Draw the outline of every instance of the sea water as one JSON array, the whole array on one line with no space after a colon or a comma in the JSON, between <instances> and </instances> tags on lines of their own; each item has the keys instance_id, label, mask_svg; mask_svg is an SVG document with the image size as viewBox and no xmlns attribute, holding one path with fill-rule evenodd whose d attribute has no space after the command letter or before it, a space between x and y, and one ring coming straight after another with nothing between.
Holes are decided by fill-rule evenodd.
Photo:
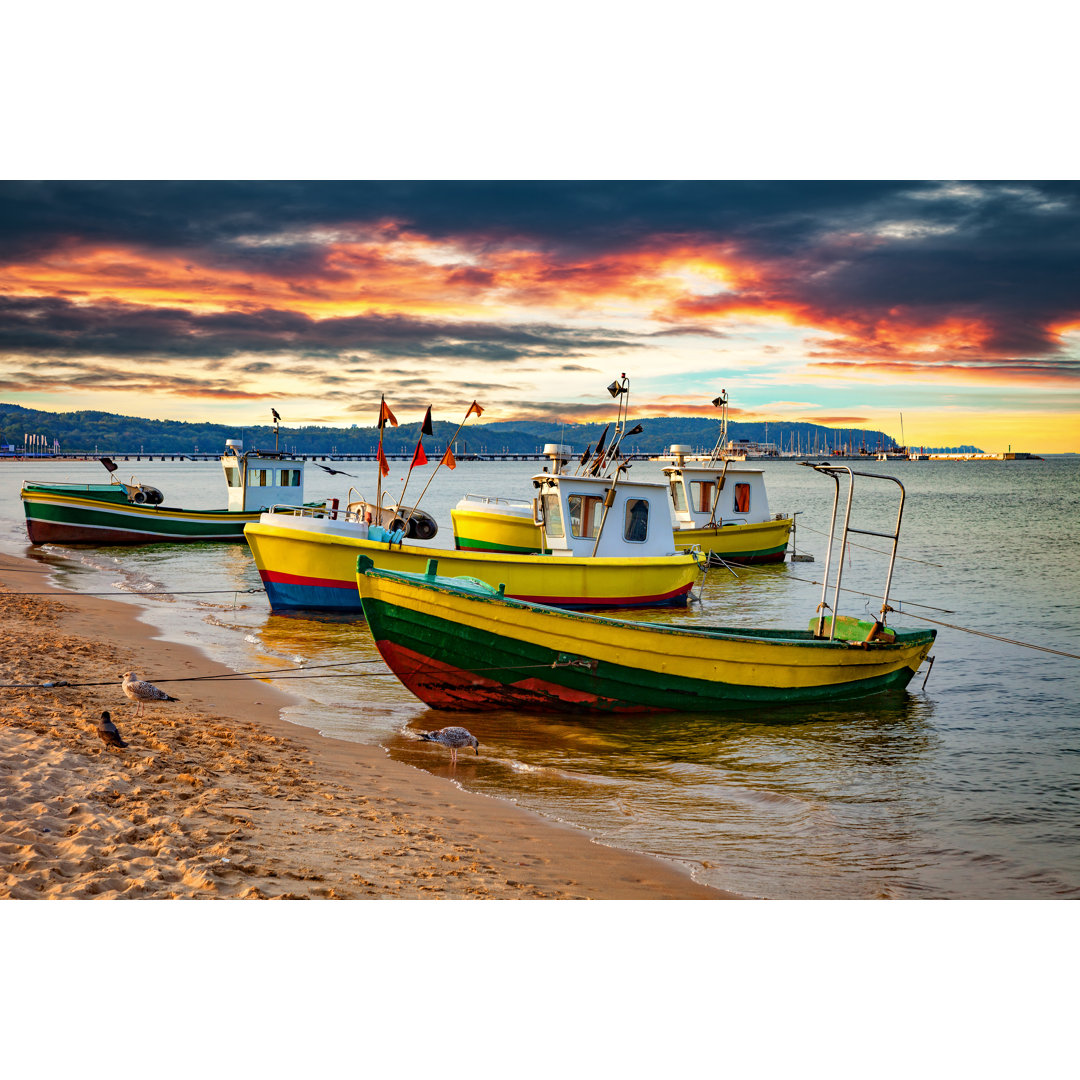
<instances>
[{"instance_id":1,"label":"sea water","mask_svg":"<svg viewBox=\"0 0 1080 1080\"><path fill-rule=\"evenodd\" d=\"M908 492L890 598L892 627L937 627L933 668L924 665L906 691L828 706L756 708L741 714L594 717L531 715L517 712L440 714L424 707L385 669L363 621L272 615L247 546L206 544L90 549L32 548L27 541L18 491L23 480L85 482L105 479L98 463L0 463L0 547L38 560L59 585L76 593L101 592L138 607L151 635L190 644L241 672L274 672L273 682L299 699L285 718L336 737L380 745L391 757L584 830L602 843L657 855L688 866L698 880L748 896L775 898L1039 898L1080 896L1080 579L1076 535L1080 520L1080 456L1061 456L1042 461L850 463L859 470L897 476ZM697 601L685 610L633 613L634 618L693 624L806 628L819 603L834 485L830 478L787 460L762 462L772 511L798 512L795 549L815 559L753 569L710 569ZM465 492L529 498L537 462L461 462L454 471L426 466L413 472L404 502L412 502L435 474L421 504L441 525L433 548L453 546L449 511ZM225 506L224 480L218 463L121 461L120 472L161 488L169 505L199 509ZM845 557L840 613L872 619L881 607L888 540L853 535ZM308 464L306 498L375 496L376 472L371 462L331 462L350 476L333 476ZM858 477L852 525L887 534L896 524L896 486ZM444 750L418 740L417 732L462 723L480 739L480 755L462 754L452 773ZM662 479L658 464L634 463L634 479ZM396 498L405 480L397 464L386 485ZM169 673L148 668L141 676L167 678Z\"/></svg>"}]
</instances>

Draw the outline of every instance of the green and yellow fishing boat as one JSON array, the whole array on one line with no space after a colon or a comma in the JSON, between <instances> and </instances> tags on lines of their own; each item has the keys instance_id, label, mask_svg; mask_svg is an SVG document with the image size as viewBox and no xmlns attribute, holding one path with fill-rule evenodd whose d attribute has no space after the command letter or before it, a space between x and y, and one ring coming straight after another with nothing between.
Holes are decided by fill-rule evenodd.
<instances>
[{"instance_id":1,"label":"green and yellow fishing boat","mask_svg":"<svg viewBox=\"0 0 1080 1080\"><path fill-rule=\"evenodd\" d=\"M838 619L834 635L815 631L681 626L610 618L512 600L484 583L464 578L440 578L434 558L426 575L375 570L369 559L358 558L357 584L367 622L384 661L405 686L430 708L452 711L505 709L584 712L711 712L754 704L822 701L858 696L906 686L932 647L936 631L882 632L878 623Z\"/></svg>"},{"instance_id":2,"label":"green and yellow fishing boat","mask_svg":"<svg viewBox=\"0 0 1080 1080\"><path fill-rule=\"evenodd\" d=\"M215 541L243 543L245 525L259 521L260 514L275 503L303 503L304 460L277 451L243 450L239 440L228 440L221 460L228 491L228 507L219 509L189 509L165 505L162 491L133 477L125 483L116 477L117 464L108 458L99 459L112 476L109 483L50 483L25 481L20 492L29 540L33 545L52 544L96 546Z\"/></svg>"},{"instance_id":3,"label":"green and yellow fishing boat","mask_svg":"<svg viewBox=\"0 0 1080 1080\"><path fill-rule=\"evenodd\" d=\"M830 543L821 603L807 630L734 628L640 622L569 611L507 598L505 591L475 580L439 576L437 559L430 559L424 575L378 570L365 556L357 560L357 588L374 641L390 669L412 693L431 708L453 711L505 709L582 712L710 712L769 703L811 703L856 697L905 687L926 658L937 636L933 629L898 631L884 625L900 515L895 533L872 533L894 539L880 619L867 621L826 614L832 550ZM836 478L838 473L899 481L834 466L814 466ZM850 492L843 533L868 531L850 528ZM840 591L842 563L837 565L833 606Z\"/></svg>"}]
</instances>

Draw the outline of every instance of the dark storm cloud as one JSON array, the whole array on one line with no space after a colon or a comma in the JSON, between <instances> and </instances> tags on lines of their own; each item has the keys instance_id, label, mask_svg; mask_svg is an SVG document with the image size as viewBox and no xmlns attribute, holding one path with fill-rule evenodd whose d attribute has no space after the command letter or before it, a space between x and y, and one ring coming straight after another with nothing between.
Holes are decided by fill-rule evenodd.
<instances>
[{"instance_id":1,"label":"dark storm cloud","mask_svg":"<svg viewBox=\"0 0 1080 1080\"><path fill-rule=\"evenodd\" d=\"M840 321L865 337L882 321L913 330L949 319L979 320L988 330L982 347L1002 355L1047 355L1061 347L1053 328L1076 321L1080 302L1080 185L1073 182L400 182L11 182L0 185L0 260L27 262L72 245L106 245L191 258L194 267L255 269L287 279L300 297L310 291L309 279L325 281L357 273L328 263L321 235L363 224L450 241L473 250L520 244L547 257L557 278L560 260L593 259L620 252L690 246L753 269L755 296L741 295L767 309L798 309L807 321ZM282 311L233 332L248 343L301 334L300 317ZM481 352L492 362L508 360L525 344L497 334ZM335 320L316 348L354 340L354 320ZM482 290L493 280L484 268L460 267L450 277ZM723 314L725 297L688 302L684 315ZM128 333L116 335L117 347L141 348L138 328L129 322ZM230 330L225 322L205 328L225 349ZM443 339L432 355L461 356ZM394 334L384 329L377 339L387 348ZM103 349L112 337L105 327L99 329Z\"/></svg>"},{"instance_id":2,"label":"dark storm cloud","mask_svg":"<svg viewBox=\"0 0 1080 1080\"><path fill-rule=\"evenodd\" d=\"M438 322L399 316L372 315L315 319L300 313L271 309L253 312L195 313L181 309L150 308L126 304L77 305L61 298L0 297L0 355L62 357L190 358L210 361L254 353L288 353L296 359L335 357L345 351L383 358L469 359L503 364L544 357L567 358L597 350L633 347L633 340L615 333L539 325L500 326L495 324ZM244 367L248 373L259 373L259 361ZM364 360L363 356L351 355L348 361Z\"/></svg>"},{"instance_id":3,"label":"dark storm cloud","mask_svg":"<svg viewBox=\"0 0 1080 1080\"><path fill-rule=\"evenodd\" d=\"M363 182L59 182L9 182L0 184L0 256L34 251L75 240L178 250L224 247L239 237L388 221L435 238L471 236L498 239L526 238L541 245L599 250L635 246L643 236L681 234L784 236L788 245L801 241L815 229L819 216L851 211L923 186L916 183L660 182L377 181Z\"/></svg>"}]
</instances>

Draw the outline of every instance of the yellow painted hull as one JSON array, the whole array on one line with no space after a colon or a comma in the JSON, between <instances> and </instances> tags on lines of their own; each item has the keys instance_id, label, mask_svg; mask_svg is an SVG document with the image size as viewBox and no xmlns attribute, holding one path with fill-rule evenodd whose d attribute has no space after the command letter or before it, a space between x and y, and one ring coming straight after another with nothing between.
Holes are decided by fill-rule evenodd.
<instances>
[{"instance_id":1,"label":"yellow painted hull","mask_svg":"<svg viewBox=\"0 0 1080 1080\"><path fill-rule=\"evenodd\" d=\"M764 522L724 526L710 529L674 529L674 545L680 550L687 551L696 546L705 554L714 554L723 560L750 563L782 562L784 558L793 522L793 518L782 518ZM494 511L457 508L451 512L456 547L461 550L518 553L540 552L542 544L542 531L530 518Z\"/></svg>"},{"instance_id":2,"label":"yellow painted hull","mask_svg":"<svg viewBox=\"0 0 1080 1080\"><path fill-rule=\"evenodd\" d=\"M793 523L793 518L782 518L764 522L695 529L676 528L674 535L676 546L683 551L695 546L705 553L712 554L726 561L761 563L783 561Z\"/></svg>"},{"instance_id":3,"label":"yellow painted hull","mask_svg":"<svg viewBox=\"0 0 1080 1080\"><path fill-rule=\"evenodd\" d=\"M437 558L443 574L475 578L497 588L503 584L508 596L561 607L590 608L685 606L691 588L702 573L701 558L688 553L646 558L603 558L463 552L412 545L392 545L319 529L290 526L262 521L247 526L244 532L274 610L292 609L356 612L362 610L355 582L356 557L366 554L379 569L422 574L430 558Z\"/></svg>"},{"instance_id":4,"label":"yellow painted hull","mask_svg":"<svg viewBox=\"0 0 1080 1080\"><path fill-rule=\"evenodd\" d=\"M461 550L515 553L538 553L542 551L543 543L542 530L528 517L489 511L457 508L450 511L456 547Z\"/></svg>"}]
</instances>

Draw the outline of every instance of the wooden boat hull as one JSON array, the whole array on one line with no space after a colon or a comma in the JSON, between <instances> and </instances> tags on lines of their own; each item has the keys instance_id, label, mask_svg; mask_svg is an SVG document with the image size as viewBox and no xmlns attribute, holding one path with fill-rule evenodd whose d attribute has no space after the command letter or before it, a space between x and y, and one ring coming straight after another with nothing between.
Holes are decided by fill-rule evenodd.
<instances>
[{"instance_id":1,"label":"wooden boat hull","mask_svg":"<svg viewBox=\"0 0 1080 1080\"><path fill-rule=\"evenodd\" d=\"M431 708L450 711L509 709L567 712L711 712L766 703L819 702L861 696L906 686L934 643L935 630L893 632L893 641L863 642L818 639L809 631L691 628L616 619L531 605L487 592L473 584L433 575L401 575L382 572L359 560L356 585L376 644L387 665L409 690Z\"/></svg>"},{"instance_id":2,"label":"wooden boat hull","mask_svg":"<svg viewBox=\"0 0 1080 1080\"><path fill-rule=\"evenodd\" d=\"M694 529L674 529L674 545L681 550L689 550L695 546L705 553L726 561L757 564L783 562L793 522L793 518L783 518L763 522ZM465 551L485 551L524 554L541 552L543 531L529 518L493 510L465 509L460 507L450 511L456 548Z\"/></svg>"},{"instance_id":3,"label":"wooden boat hull","mask_svg":"<svg viewBox=\"0 0 1080 1080\"><path fill-rule=\"evenodd\" d=\"M726 562L761 564L783 562L793 524L793 518L782 518L763 522L721 526L710 528L678 528L674 532L676 546L684 550L697 546L704 552Z\"/></svg>"},{"instance_id":4,"label":"wooden boat hull","mask_svg":"<svg viewBox=\"0 0 1080 1080\"><path fill-rule=\"evenodd\" d=\"M437 556L447 575L472 577L495 587L505 585L507 595L563 607L594 608L685 606L690 590L702 571L699 558L686 553L654 558L590 558L462 552L405 544L399 545L362 539L328 521L312 527L309 518L291 522L269 513L258 522L247 526L245 533L273 610L304 610L362 614L355 578L357 556L366 555L381 569L403 572L423 572L430 557Z\"/></svg>"},{"instance_id":5,"label":"wooden boat hull","mask_svg":"<svg viewBox=\"0 0 1080 1080\"><path fill-rule=\"evenodd\" d=\"M187 510L157 505L137 505L117 500L113 493L122 490L108 485L48 485L27 483L22 487L21 496L30 543L37 545L52 543L93 545L195 542L210 541L238 543L244 541L244 526L258 520L260 511Z\"/></svg>"},{"instance_id":6,"label":"wooden boat hull","mask_svg":"<svg viewBox=\"0 0 1080 1080\"><path fill-rule=\"evenodd\" d=\"M541 553L543 546L542 529L529 517L505 513L496 510L466 509L459 507L450 511L456 549L467 551L489 551L522 554L532 554Z\"/></svg>"}]
</instances>

